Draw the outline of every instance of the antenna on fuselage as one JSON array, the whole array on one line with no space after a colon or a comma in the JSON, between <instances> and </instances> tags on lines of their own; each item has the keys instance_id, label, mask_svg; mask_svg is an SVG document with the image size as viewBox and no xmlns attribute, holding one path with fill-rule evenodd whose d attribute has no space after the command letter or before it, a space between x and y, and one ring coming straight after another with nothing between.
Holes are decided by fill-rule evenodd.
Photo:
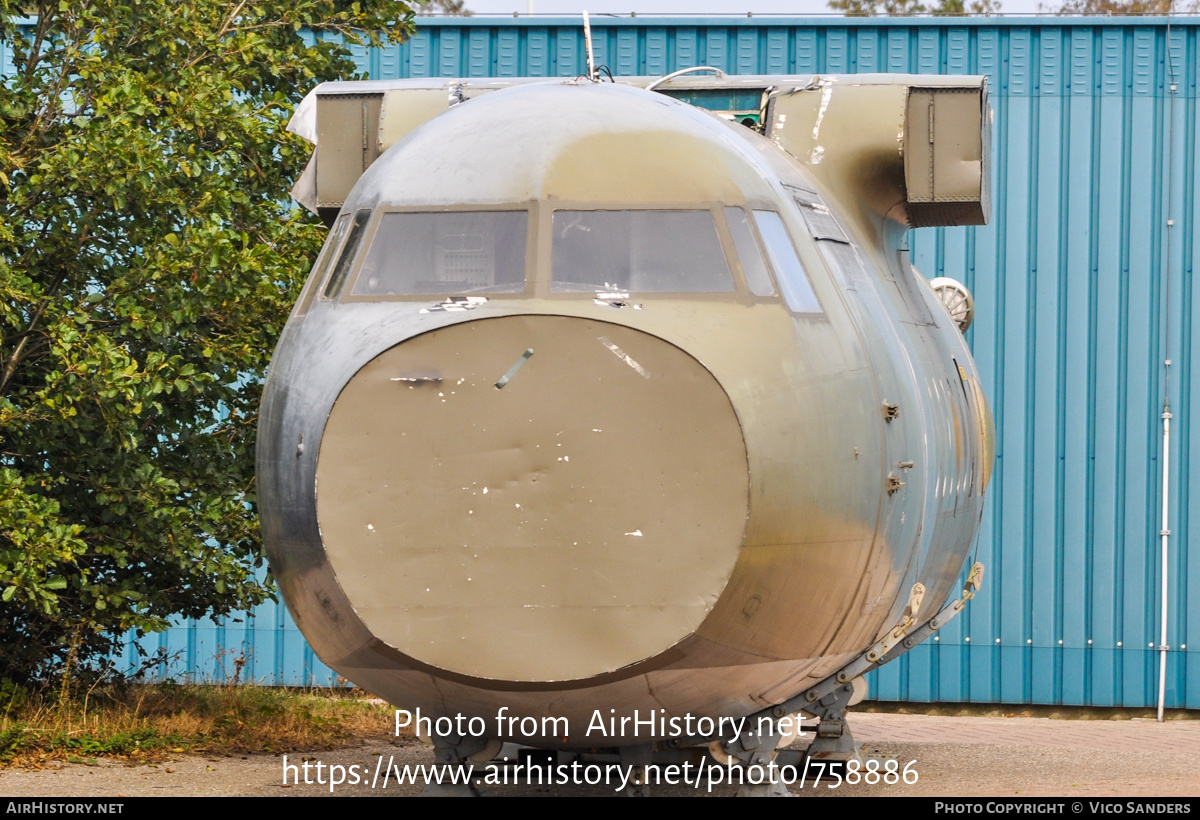
<instances>
[{"instance_id":1,"label":"antenna on fuselage","mask_svg":"<svg viewBox=\"0 0 1200 820\"><path fill-rule=\"evenodd\" d=\"M587 59L587 75L590 80L594 82L598 82L598 77L595 64L590 24L588 12L585 9L582 13L583 17L584 36Z\"/></svg>"}]
</instances>

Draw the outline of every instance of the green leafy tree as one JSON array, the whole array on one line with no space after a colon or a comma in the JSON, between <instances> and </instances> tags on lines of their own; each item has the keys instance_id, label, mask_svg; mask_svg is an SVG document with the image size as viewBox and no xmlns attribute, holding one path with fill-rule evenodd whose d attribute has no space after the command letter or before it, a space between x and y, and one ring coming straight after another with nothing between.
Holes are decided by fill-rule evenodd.
<instances>
[{"instance_id":1,"label":"green leafy tree","mask_svg":"<svg viewBox=\"0 0 1200 820\"><path fill-rule=\"evenodd\" d=\"M1193 0L1182 2L1178 0L1066 0L1059 6L1055 7L1039 4L1039 10L1064 15L1122 15L1155 16L1174 14L1194 14L1200 11L1200 2Z\"/></svg>"},{"instance_id":2,"label":"green leafy tree","mask_svg":"<svg viewBox=\"0 0 1200 820\"><path fill-rule=\"evenodd\" d=\"M473 12L466 8L463 0L418 0L417 14L422 16L437 15L460 16L473 16Z\"/></svg>"},{"instance_id":3,"label":"green leafy tree","mask_svg":"<svg viewBox=\"0 0 1200 820\"><path fill-rule=\"evenodd\" d=\"M998 14L1001 10L999 0L941 0L935 5L928 5L917 0L829 0L828 7L849 16L909 16L922 15L945 16L984 15Z\"/></svg>"},{"instance_id":4,"label":"green leafy tree","mask_svg":"<svg viewBox=\"0 0 1200 820\"><path fill-rule=\"evenodd\" d=\"M261 377L294 297L325 232L289 201L288 190L309 156L308 146L282 131L297 101L318 82L354 73L343 44L396 41L412 30L409 6L389 0L76 0L70 3L0 1L0 51L7 51L13 67L0 83L0 679L22 682L78 667L111 650L121 632L163 630L172 616L200 617L255 605L270 594L255 578L260 542L254 506L254 434Z\"/></svg>"}]
</instances>

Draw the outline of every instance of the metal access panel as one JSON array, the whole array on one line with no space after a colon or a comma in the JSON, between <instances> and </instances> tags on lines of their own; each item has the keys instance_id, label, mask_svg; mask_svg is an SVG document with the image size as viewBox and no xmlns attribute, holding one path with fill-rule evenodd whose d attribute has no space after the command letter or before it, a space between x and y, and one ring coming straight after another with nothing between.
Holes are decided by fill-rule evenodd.
<instances>
[{"instance_id":1,"label":"metal access panel","mask_svg":"<svg viewBox=\"0 0 1200 820\"><path fill-rule=\"evenodd\" d=\"M434 88L392 89L384 92L378 122L378 149L380 153L411 132L420 125L449 108L447 88L439 86Z\"/></svg>"},{"instance_id":2,"label":"metal access panel","mask_svg":"<svg viewBox=\"0 0 1200 820\"><path fill-rule=\"evenodd\" d=\"M987 159L990 153L987 136L989 129L982 127L988 115L986 85L979 88L911 88L907 102L904 155L909 220L912 227L970 225L987 224L989 204L987 181L990 174Z\"/></svg>"},{"instance_id":3,"label":"metal access panel","mask_svg":"<svg viewBox=\"0 0 1200 820\"><path fill-rule=\"evenodd\" d=\"M380 111L384 95L380 93L325 95L318 97L317 114L318 139L317 156L317 204L319 211L332 210L335 216L356 181L380 153L377 136Z\"/></svg>"}]
</instances>

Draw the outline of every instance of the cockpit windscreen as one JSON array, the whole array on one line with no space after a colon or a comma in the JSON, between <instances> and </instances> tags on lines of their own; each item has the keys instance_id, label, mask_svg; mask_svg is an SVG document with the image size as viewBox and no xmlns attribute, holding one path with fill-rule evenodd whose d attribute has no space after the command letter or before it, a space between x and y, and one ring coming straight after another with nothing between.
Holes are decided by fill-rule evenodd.
<instances>
[{"instance_id":1,"label":"cockpit windscreen","mask_svg":"<svg viewBox=\"0 0 1200 820\"><path fill-rule=\"evenodd\" d=\"M553 213L552 269L551 290L556 293L587 292L614 290L637 292L731 292L736 288L710 211L640 210L563 211Z\"/></svg>"},{"instance_id":2,"label":"cockpit windscreen","mask_svg":"<svg viewBox=\"0 0 1200 820\"><path fill-rule=\"evenodd\" d=\"M526 253L528 215L526 211L453 211L449 212L387 212L383 214L353 289L354 296L491 293L519 293L525 289Z\"/></svg>"}]
</instances>

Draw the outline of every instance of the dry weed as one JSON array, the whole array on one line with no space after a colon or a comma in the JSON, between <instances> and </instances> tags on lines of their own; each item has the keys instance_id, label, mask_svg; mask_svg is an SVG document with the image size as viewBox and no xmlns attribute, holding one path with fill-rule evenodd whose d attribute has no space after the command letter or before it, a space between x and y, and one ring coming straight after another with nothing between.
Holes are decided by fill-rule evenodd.
<instances>
[{"instance_id":1,"label":"dry weed","mask_svg":"<svg viewBox=\"0 0 1200 820\"><path fill-rule=\"evenodd\" d=\"M284 689L253 686L187 686L159 684L151 685L110 686L93 689L84 696L63 701L56 693L8 693L7 703L0 697L0 765L36 766L48 759L83 760L100 756L145 759L169 753L196 752L219 754L326 749L357 744L361 739L388 735L395 725L392 708L369 700L361 691Z\"/></svg>"}]
</instances>

